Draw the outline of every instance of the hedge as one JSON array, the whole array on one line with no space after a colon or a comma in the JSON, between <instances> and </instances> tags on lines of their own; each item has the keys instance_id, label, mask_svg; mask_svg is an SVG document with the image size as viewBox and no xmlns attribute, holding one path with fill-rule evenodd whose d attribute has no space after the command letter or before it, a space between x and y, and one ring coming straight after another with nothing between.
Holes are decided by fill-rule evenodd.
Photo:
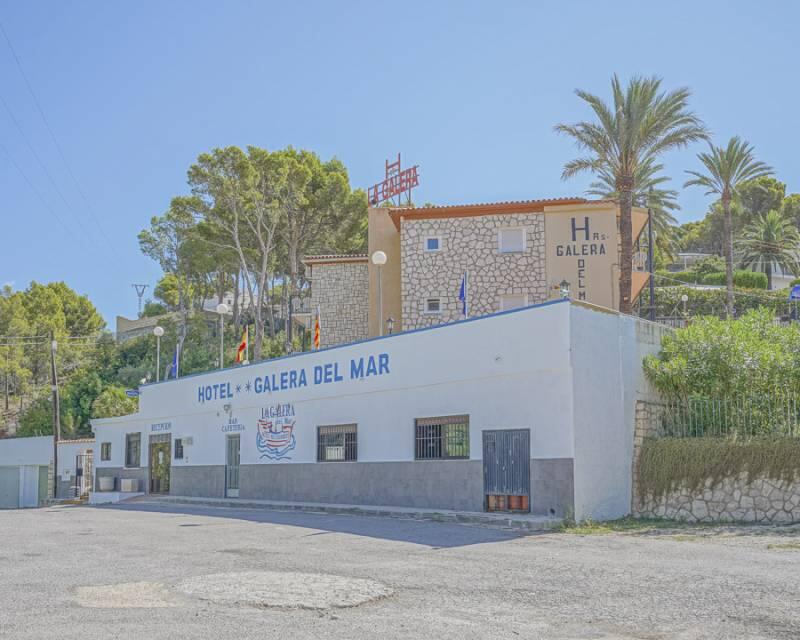
<instances>
[{"instance_id":1,"label":"hedge","mask_svg":"<svg viewBox=\"0 0 800 640\"><path fill-rule=\"evenodd\" d=\"M736 287L751 289L767 289L768 285L768 280L766 274L747 270L738 270L734 272L733 280ZM708 274L702 278L702 284L713 285L726 285L726 274L722 271Z\"/></svg>"}]
</instances>

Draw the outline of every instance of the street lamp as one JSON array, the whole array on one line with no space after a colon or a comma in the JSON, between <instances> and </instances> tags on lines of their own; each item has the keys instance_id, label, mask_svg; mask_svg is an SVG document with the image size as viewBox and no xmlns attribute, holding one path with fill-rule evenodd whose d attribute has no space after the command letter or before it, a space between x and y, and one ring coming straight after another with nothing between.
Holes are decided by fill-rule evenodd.
<instances>
[{"instance_id":1,"label":"street lamp","mask_svg":"<svg viewBox=\"0 0 800 640\"><path fill-rule=\"evenodd\" d=\"M570 292L570 282L566 281L567 280L562 280L560 284L559 283L561 298L565 299L569 298Z\"/></svg>"},{"instance_id":2,"label":"street lamp","mask_svg":"<svg viewBox=\"0 0 800 640\"><path fill-rule=\"evenodd\" d=\"M221 303L216 306L216 311L219 315L220 325L220 344L219 367L220 369L224 368L224 315L228 313L229 309L225 303Z\"/></svg>"},{"instance_id":3,"label":"street lamp","mask_svg":"<svg viewBox=\"0 0 800 640\"><path fill-rule=\"evenodd\" d=\"M383 336L383 317L382 294L382 266L386 264L387 260L387 256L384 252L379 250L374 252L371 257L372 263L377 267L378 273L378 293L379 315L378 321L379 327L379 335Z\"/></svg>"},{"instance_id":4,"label":"street lamp","mask_svg":"<svg viewBox=\"0 0 800 640\"><path fill-rule=\"evenodd\" d=\"M157 344L156 365L156 382L160 382L160 339L164 334L164 330L162 326L157 326L153 329L153 333L156 337Z\"/></svg>"},{"instance_id":5,"label":"street lamp","mask_svg":"<svg viewBox=\"0 0 800 640\"><path fill-rule=\"evenodd\" d=\"M386 322L388 331L388 333L390 336L393 332L394 325L395 321L393 317L389 317Z\"/></svg>"},{"instance_id":6,"label":"street lamp","mask_svg":"<svg viewBox=\"0 0 800 640\"><path fill-rule=\"evenodd\" d=\"M683 294L681 297L681 302L682 300L683 306L684 316L688 317L687 310L687 303L689 299L689 298L687 294Z\"/></svg>"}]
</instances>

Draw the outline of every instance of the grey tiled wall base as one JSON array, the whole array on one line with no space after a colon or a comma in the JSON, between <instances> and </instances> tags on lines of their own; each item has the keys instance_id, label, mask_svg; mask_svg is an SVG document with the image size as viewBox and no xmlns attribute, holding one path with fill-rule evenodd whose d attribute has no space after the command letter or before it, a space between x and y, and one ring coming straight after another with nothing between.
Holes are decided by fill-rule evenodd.
<instances>
[{"instance_id":1,"label":"grey tiled wall base","mask_svg":"<svg viewBox=\"0 0 800 640\"><path fill-rule=\"evenodd\" d=\"M175 466L171 467L170 494L178 496L225 498L225 465L205 465L203 466Z\"/></svg>"},{"instance_id":2,"label":"grey tiled wall base","mask_svg":"<svg viewBox=\"0 0 800 640\"><path fill-rule=\"evenodd\" d=\"M453 460L446 461L370 462L315 463L242 465L240 475L240 494L242 498L283 501L395 506L471 511L483 511L482 461L476 460Z\"/></svg>"},{"instance_id":3,"label":"grey tiled wall base","mask_svg":"<svg viewBox=\"0 0 800 640\"><path fill-rule=\"evenodd\" d=\"M574 515L574 462L572 458L555 458L551 459L531 459L531 498L530 502L531 512L535 514L552 515L561 518Z\"/></svg>"}]
</instances>

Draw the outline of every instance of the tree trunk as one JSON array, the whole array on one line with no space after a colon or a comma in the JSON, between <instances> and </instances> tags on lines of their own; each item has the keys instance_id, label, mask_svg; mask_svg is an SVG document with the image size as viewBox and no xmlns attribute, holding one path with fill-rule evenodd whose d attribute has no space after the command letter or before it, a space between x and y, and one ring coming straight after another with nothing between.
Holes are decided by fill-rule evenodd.
<instances>
[{"instance_id":1,"label":"tree trunk","mask_svg":"<svg viewBox=\"0 0 800 640\"><path fill-rule=\"evenodd\" d=\"M723 241L724 255L726 263L726 314L728 318L732 318L734 314L734 295L733 272L733 241L731 211L730 207L731 201L731 196L727 193L723 193L721 198L723 210Z\"/></svg>"},{"instance_id":2,"label":"tree trunk","mask_svg":"<svg viewBox=\"0 0 800 640\"><path fill-rule=\"evenodd\" d=\"M240 306L239 298L240 294L239 270L237 270L233 275L233 320L236 329L241 329Z\"/></svg>"},{"instance_id":3,"label":"tree trunk","mask_svg":"<svg viewBox=\"0 0 800 640\"><path fill-rule=\"evenodd\" d=\"M767 263L766 266L766 272L768 283L768 288L767 286L768 291L772 291L773 286L773 278L772 267L771 263Z\"/></svg>"},{"instance_id":4,"label":"tree trunk","mask_svg":"<svg viewBox=\"0 0 800 640\"><path fill-rule=\"evenodd\" d=\"M633 176L620 176L617 186L619 192L620 218L620 237L621 245L620 258L619 305L619 312L626 314L632 314L632 266L633 248L632 225L632 194L634 183Z\"/></svg>"}]
</instances>

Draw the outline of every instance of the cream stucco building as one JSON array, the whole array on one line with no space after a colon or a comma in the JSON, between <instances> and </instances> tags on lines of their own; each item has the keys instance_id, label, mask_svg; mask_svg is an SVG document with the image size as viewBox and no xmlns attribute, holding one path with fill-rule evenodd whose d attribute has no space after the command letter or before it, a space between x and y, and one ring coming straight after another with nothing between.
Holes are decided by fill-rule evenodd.
<instances>
[{"instance_id":1,"label":"cream stucco building","mask_svg":"<svg viewBox=\"0 0 800 640\"><path fill-rule=\"evenodd\" d=\"M307 257L304 261L311 284L312 309L321 311L321 346L341 344L379 335L392 324L394 331L405 331L464 319L459 293L466 273L468 312L471 318L560 298L562 281L569 283L570 297L614 309L619 308L619 205L612 200L558 199L414 208L369 208L368 254L362 255L327 255ZM648 280L643 256L637 252L634 258L633 299L638 296ZM633 234L635 246L647 223L646 209L633 209ZM379 270L368 258L379 250L387 255L387 263Z\"/></svg>"}]
</instances>

